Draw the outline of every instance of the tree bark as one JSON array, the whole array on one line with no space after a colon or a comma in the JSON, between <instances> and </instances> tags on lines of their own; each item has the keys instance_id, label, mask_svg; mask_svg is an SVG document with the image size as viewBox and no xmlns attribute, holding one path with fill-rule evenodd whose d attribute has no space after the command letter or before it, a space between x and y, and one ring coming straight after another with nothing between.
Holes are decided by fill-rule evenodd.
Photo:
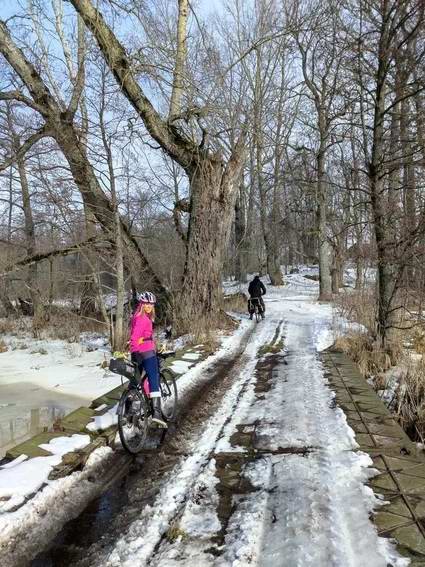
<instances>
[{"instance_id":1,"label":"tree bark","mask_svg":"<svg viewBox=\"0 0 425 567\"><path fill-rule=\"evenodd\" d=\"M239 161L229 164L223 176L221 161L203 160L190 176L191 201L187 243L187 252L181 293L176 309L176 328L182 332L193 331L193 325L199 324L203 327L216 324L221 304L221 276L225 250L229 240L234 208L238 190L237 180L240 174L241 165Z\"/></svg>"},{"instance_id":2,"label":"tree bark","mask_svg":"<svg viewBox=\"0 0 425 567\"><path fill-rule=\"evenodd\" d=\"M245 199L245 189L243 175L241 175L241 180L235 206L235 275L235 279L243 283L247 282L247 264L248 260L247 255L248 251L247 228L247 221Z\"/></svg>"},{"instance_id":3,"label":"tree bark","mask_svg":"<svg viewBox=\"0 0 425 567\"><path fill-rule=\"evenodd\" d=\"M17 168L19 177L22 199L22 205L24 216L25 238L27 255L30 257L36 254L36 241L35 230L29 186L25 160L24 156L18 154L21 146L21 142L19 136L16 132L13 120L13 112L8 104L7 111L7 116L8 124L11 134L13 152L17 155ZM27 279L27 283L33 307L33 324L34 328L44 323L46 314L39 288L37 264L31 264L28 268Z\"/></svg>"},{"instance_id":4,"label":"tree bark","mask_svg":"<svg viewBox=\"0 0 425 567\"><path fill-rule=\"evenodd\" d=\"M384 138L385 96L388 62L387 40L388 30L388 23L382 28L379 42L378 65L376 77L373 135L371 154L368 171L374 226L374 230L377 249L377 278L378 300L377 333L382 348L386 347L388 332L391 326L391 308L395 290L394 283L394 268L391 259L387 253L387 246L388 240L386 216L384 201L384 183L382 173L382 167L384 156Z\"/></svg>"},{"instance_id":5,"label":"tree bark","mask_svg":"<svg viewBox=\"0 0 425 567\"><path fill-rule=\"evenodd\" d=\"M169 120L171 121L180 113L181 107L181 100L183 95L184 81L184 69L186 64L187 52L187 24L189 8L188 4L188 0L178 0L178 12L177 35L177 44L173 83L170 105Z\"/></svg>"},{"instance_id":6,"label":"tree bark","mask_svg":"<svg viewBox=\"0 0 425 567\"><path fill-rule=\"evenodd\" d=\"M25 231L27 247L27 253L29 257L36 253L36 242L34 225L28 181L24 159L19 159L17 164L19 175L22 194L25 225ZM38 264L31 264L28 269L28 273L27 282L29 289L33 306L33 311L34 317L33 321L34 327L43 324L46 315L39 288L38 277Z\"/></svg>"}]
</instances>

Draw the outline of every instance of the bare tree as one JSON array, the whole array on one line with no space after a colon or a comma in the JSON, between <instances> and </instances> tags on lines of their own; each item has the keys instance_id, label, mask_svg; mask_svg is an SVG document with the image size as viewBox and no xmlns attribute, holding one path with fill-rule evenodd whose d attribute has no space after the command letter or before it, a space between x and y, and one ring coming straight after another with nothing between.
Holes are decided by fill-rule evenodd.
<instances>
[{"instance_id":1,"label":"bare tree","mask_svg":"<svg viewBox=\"0 0 425 567\"><path fill-rule=\"evenodd\" d=\"M187 235L187 250L181 297L177 305L176 320L180 328L187 327L189 322L212 317L217 314L221 292L221 272L224 251L229 239L234 204L237 196L238 180L243 158L244 138L243 133L231 150L230 155L226 158L218 152L212 153L189 137L175 125L163 119L155 109L135 79L130 60L123 47L101 15L88 0L71 0L74 6L94 35L103 54L122 91L143 121L150 135L170 157L184 169L190 181L190 217Z\"/></svg>"}]
</instances>

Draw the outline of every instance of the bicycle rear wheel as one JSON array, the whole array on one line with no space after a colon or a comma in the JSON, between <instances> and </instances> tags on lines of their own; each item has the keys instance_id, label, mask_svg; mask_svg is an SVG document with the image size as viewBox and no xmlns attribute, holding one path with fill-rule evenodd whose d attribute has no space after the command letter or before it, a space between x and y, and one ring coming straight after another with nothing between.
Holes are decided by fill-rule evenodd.
<instances>
[{"instance_id":1,"label":"bicycle rear wheel","mask_svg":"<svg viewBox=\"0 0 425 567\"><path fill-rule=\"evenodd\" d=\"M160 371L160 386L162 402L162 413L166 421L172 421L175 419L177 411L178 395L176 382L172 373L166 369Z\"/></svg>"},{"instance_id":2,"label":"bicycle rear wheel","mask_svg":"<svg viewBox=\"0 0 425 567\"><path fill-rule=\"evenodd\" d=\"M118 415L118 429L121 442L125 450L132 454L135 454L142 450L148 434L148 420L149 412L145 398L136 388L125 390L121 397L117 411Z\"/></svg>"},{"instance_id":3,"label":"bicycle rear wheel","mask_svg":"<svg viewBox=\"0 0 425 567\"><path fill-rule=\"evenodd\" d=\"M257 324L261 319L261 314L258 306L256 306L255 315Z\"/></svg>"}]
</instances>

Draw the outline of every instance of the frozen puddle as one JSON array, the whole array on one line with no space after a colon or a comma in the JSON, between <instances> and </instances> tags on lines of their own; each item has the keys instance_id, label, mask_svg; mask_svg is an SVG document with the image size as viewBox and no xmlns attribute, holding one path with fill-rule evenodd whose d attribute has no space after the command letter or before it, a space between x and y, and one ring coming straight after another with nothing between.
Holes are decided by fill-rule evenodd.
<instances>
[{"instance_id":1,"label":"frozen puddle","mask_svg":"<svg viewBox=\"0 0 425 567\"><path fill-rule=\"evenodd\" d=\"M50 427L56 419L62 417L81 406L87 405L87 399L62 393L52 390L45 389L35 384L27 382L0 385L0 459L4 456L8 449L41 432L46 427Z\"/></svg>"}]
</instances>

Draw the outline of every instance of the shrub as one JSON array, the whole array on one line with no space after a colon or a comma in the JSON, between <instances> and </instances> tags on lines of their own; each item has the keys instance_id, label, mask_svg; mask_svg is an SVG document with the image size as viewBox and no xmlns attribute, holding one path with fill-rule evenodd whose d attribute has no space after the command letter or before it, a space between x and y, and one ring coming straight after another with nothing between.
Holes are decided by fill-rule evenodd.
<instances>
[{"instance_id":1,"label":"shrub","mask_svg":"<svg viewBox=\"0 0 425 567\"><path fill-rule=\"evenodd\" d=\"M371 335L375 337L376 331L377 305L375 291L369 288L358 291L352 291L336 296L334 301L338 312L341 316L348 320L359 324L366 328Z\"/></svg>"},{"instance_id":2,"label":"shrub","mask_svg":"<svg viewBox=\"0 0 425 567\"><path fill-rule=\"evenodd\" d=\"M240 292L226 296L224 296L223 301L223 308L225 311L229 311L245 313L247 312L247 300L246 295Z\"/></svg>"},{"instance_id":3,"label":"shrub","mask_svg":"<svg viewBox=\"0 0 425 567\"><path fill-rule=\"evenodd\" d=\"M402 353L402 346L400 342L394 340L384 351L368 333L358 333L353 333L337 338L335 342L335 348L344 352L357 364L361 373L365 377L374 376L387 370L401 359Z\"/></svg>"},{"instance_id":4,"label":"shrub","mask_svg":"<svg viewBox=\"0 0 425 567\"><path fill-rule=\"evenodd\" d=\"M425 437L425 362L423 357L418 361L413 361L409 359L405 367L397 388L396 393L395 411L402 426L408 435L414 440L419 440L424 443Z\"/></svg>"}]
</instances>

